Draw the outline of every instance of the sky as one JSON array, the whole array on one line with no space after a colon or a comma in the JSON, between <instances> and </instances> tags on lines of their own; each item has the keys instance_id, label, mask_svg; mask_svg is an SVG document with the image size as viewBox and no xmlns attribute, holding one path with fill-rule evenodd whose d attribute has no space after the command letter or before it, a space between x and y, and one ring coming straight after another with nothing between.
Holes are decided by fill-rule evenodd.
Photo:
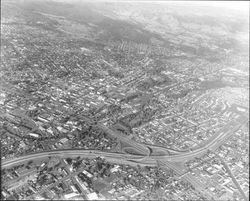
<instances>
[{"instance_id":1,"label":"sky","mask_svg":"<svg viewBox=\"0 0 250 201\"><path fill-rule=\"evenodd\" d=\"M190 2L202 5L207 5L229 9L231 9L245 12L249 12L249 1L192 1L194 2L190 1L188 2ZM180 2L182 2L181 0Z\"/></svg>"},{"instance_id":2,"label":"sky","mask_svg":"<svg viewBox=\"0 0 250 201\"><path fill-rule=\"evenodd\" d=\"M211 1L187 1L189 0L184 1L180 1L176 0L172 1L164 0L90 0L93 2L103 1L108 2L122 2L126 1L127 2L167 2L184 3L182 2L189 3L194 3L198 5L208 5L217 7L221 7L240 11L249 12L249 1L215 1L217 0ZM65 2L76 1L91 1L89 0L54 0L57 1Z\"/></svg>"}]
</instances>

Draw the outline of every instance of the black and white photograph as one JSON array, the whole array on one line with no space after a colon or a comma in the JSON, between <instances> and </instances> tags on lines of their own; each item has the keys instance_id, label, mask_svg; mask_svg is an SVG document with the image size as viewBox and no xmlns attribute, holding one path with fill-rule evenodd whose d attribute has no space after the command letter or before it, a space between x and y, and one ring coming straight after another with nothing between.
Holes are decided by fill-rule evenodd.
<instances>
[{"instance_id":1,"label":"black and white photograph","mask_svg":"<svg viewBox=\"0 0 250 201\"><path fill-rule=\"evenodd\" d=\"M1 200L71 200L190 201L249 201L249 1L175 1L153 0L1 0L1 19L0 116L1 156Z\"/></svg>"}]
</instances>

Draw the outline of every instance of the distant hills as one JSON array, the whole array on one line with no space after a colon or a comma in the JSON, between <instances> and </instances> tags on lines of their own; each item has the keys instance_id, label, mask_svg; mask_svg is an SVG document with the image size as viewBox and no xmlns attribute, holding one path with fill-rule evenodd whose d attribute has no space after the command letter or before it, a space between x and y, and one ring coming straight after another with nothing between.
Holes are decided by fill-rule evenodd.
<instances>
[{"instance_id":1,"label":"distant hills","mask_svg":"<svg viewBox=\"0 0 250 201\"><path fill-rule=\"evenodd\" d=\"M187 52L204 55L217 54L222 51L232 50L236 53L240 51L246 52L249 48L248 30L249 30L248 20L245 15L237 13L205 6L205 7L189 4L179 4L168 2L155 3L129 2L80 1L76 0L72 1L54 0L6 0L3 2L11 2L24 10L27 15L34 17L34 13L42 13L50 15L50 23L52 27L57 23L61 24L60 31L70 32L70 28L74 22L76 26L81 26L83 32L86 31L97 40L106 41L110 40L115 41L131 41L136 43L140 43L168 47L172 44ZM72 32L81 32L80 28L72 27ZM51 18L56 15L59 19ZM67 26L65 31L62 26ZM2 9L4 14L6 9Z\"/></svg>"}]
</instances>

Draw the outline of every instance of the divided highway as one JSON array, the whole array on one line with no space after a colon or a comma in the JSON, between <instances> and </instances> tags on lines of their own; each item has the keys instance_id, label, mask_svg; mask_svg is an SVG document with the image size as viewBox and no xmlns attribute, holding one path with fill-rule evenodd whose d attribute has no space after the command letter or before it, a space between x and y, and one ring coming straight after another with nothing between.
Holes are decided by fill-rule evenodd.
<instances>
[{"instance_id":1,"label":"divided highway","mask_svg":"<svg viewBox=\"0 0 250 201\"><path fill-rule=\"evenodd\" d=\"M185 152L181 151L170 150L163 147L153 146L147 145L140 143L134 141L130 139L115 133L114 131L102 125L97 124L98 127L106 132L111 135L118 138L120 142L124 142L128 145L130 145L126 147L129 148L140 154L137 155L133 154L125 153L111 152L95 150L70 149L47 151L36 153L30 154L16 158L3 160L1 166L3 168L8 168L15 165L33 160L45 158L50 156L71 157L75 157L80 156L88 158L101 157L105 158L107 161L116 163L121 164L128 164L134 166L140 165L143 166L159 166L168 167L172 169L179 175L183 175L183 168L175 166L174 162L180 162L182 163L195 157L198 157L203 155L209 151L214 151L222 145L229 138L238 130L243 126L250 120L246 119L238 119L238 121L233 121L229 123L221 129L213 136L207 141L203 143L200 147L193 150ZM215 197L205 188L193 177L190 175L186 175L182 178L189 182L199 191L204 194L212 200L217 200L216 195ZM160 155L156 155L158 151L163 151ZM165 152L165 155L161 154Z\"/></svg>"},{"instance_id":2,"label":"divided highway","mask_svg":"<svg viewBox=\"0 0 250 201\"><path fill-rule=\"evenodd\" d=\"M74 157L81 156L89 158L99 157L103 157L108 160L110 159L118 161L122 161L124 163L127 161L132 163L132 161L139 159L141 159L146 156L139 156L120 153L115 153L96 150L89 150L75 149L73 150L69 149L65 149L63 150L58 150L41 152L30 154L16 158L12 159L3 160L1 164L2 168L7 168L13 165L15 165L19 163L27 162L31 160L35 160L45 158L51 156L70 157ZM142 164L151 166L156 164L155 160L150 159L146 159L148 160L143 162ZM137 161L133 163L141 163Z\"/></svg>"},{"instance_id":3,"label":"divided highway","mask_svg":"<svg viewBox=\"0 0 250 201\"><path fill-rule=\"evenodd\" d=\"M35 153L27 155L12 159L2 160L2 168L30 160L33 160L50 156L60 156L64 157L73 156L78 156L80 155L88 157L95 157L99 156L100 157L111 158L116 160L129 161L133 161L142 164L149 164L151 165L156 164L156 160L162 160L172 162L182 162L189 159L200 156L204 154L208 151L212 151L216 150L219 146L225 142L225 139L227 139L239 129L246 124L248 120L246 120L236 127L235 124L232 124L234 128L228 127L225 132L220 131L218 135L207 144L200 148L190 152L185 153L181 153L171 156L167 155L163 156L150 156L147 154L143 156L139 155L121 153L109 152L97 150L84 150L80 149L60 150L47 151L38 153ZM143 155L148 148L140 149L143 147L139 146L137 151L142 151ZM143 144L138 144L141 145Z\"/></svg>"}]
</instances>

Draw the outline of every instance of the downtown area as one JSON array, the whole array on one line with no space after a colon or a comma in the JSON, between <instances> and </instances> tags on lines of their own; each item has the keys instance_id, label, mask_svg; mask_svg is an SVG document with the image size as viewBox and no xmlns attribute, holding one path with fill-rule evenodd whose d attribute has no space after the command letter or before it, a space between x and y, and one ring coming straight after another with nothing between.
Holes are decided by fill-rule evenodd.
<instances>
[{"instance_id":1,"label":"downtown area","mask_svg":"<svg viewBox=\"0 0 250 201\"><path fill-rule=\"evenodd\" d=\"M1 5L1 59L0 84L1 181L1 200L201 200L208 201L212 200L249 201L249 23L243 11L241 16L234 10L206 9L201 5L192 7L188 4L127 2L102 2L94 3L77 1L37 0L2 0Z\"/></svg>"}]
</instances>

